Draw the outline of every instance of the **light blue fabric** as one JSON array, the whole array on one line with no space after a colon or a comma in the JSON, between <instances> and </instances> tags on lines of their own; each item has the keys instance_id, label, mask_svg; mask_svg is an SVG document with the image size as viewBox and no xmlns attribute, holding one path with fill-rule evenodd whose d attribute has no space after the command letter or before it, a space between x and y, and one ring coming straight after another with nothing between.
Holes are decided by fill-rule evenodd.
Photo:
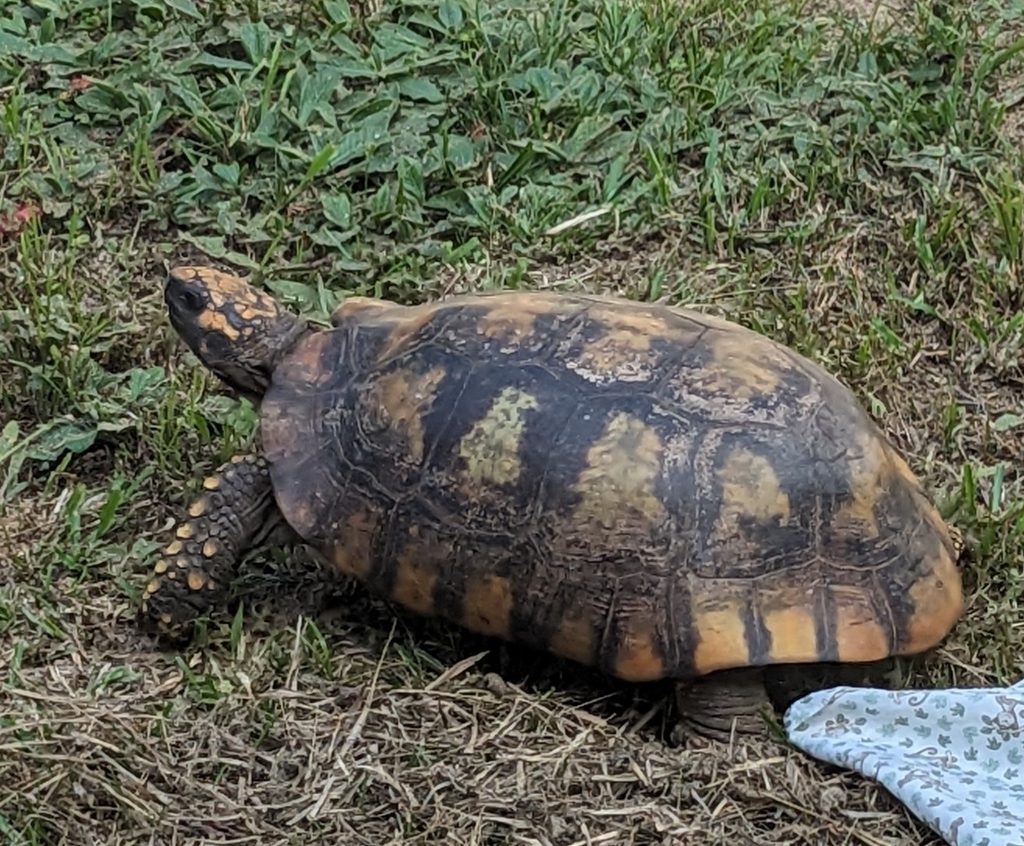
<instances>
[{"instance_id":1,"label":"light blue fabric","mask_svg":"<svg viewBox=\"0 0 1024 846\"><path fill-rule=\"evenodd\" d=\"M953 846L1024 846L1024 680L1006 688L891 691L868 688L838 687L813 693L793 703L784 715L784 727L791 743L813 758L860 773L881 783L920 819Z\"/></svg>"}]
</instances>

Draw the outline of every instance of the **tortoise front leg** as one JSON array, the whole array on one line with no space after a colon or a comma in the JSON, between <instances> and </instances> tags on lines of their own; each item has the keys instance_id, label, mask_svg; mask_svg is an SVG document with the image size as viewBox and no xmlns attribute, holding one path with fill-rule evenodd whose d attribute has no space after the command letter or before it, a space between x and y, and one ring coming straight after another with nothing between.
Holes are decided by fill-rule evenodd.
<instances>
[{"instance_id":1,"label":"tortoise front leg","mask_svg":"<svg viewBox=\"0 0 1024 846\"><path fill-rule=\"evenodd\" d=\"M286 525L275 503L266 459L256 455L239 455L203 481L203 494L188 507L187 518L176 526L173 540L165 547L146 588L142 608L143 617L160 633L175 638L183 637L196 619L226 599L227 589L243 553Z\"/></svg>"}]
</instances>

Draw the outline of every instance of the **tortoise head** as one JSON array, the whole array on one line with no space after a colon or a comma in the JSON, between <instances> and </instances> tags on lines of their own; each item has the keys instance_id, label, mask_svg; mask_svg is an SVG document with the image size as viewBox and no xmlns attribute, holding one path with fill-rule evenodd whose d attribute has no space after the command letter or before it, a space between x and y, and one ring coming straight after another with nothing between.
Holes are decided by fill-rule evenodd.
<instances>
[{"instance_id":1,"label":"tortoise head","mask_svg":"<svg viewBox=\"0 0 1024 846\"><path fill-rule=\"evenodd\" d=\"M241 278L206 267L183 266L171 270L165 283L164 296L171 324L195 355L218 377L237 392L255 401L261 398L269 385L275 366L309 328L305 321L283 308L274 298L250 285Z\"/></svg>"}]
</instances>

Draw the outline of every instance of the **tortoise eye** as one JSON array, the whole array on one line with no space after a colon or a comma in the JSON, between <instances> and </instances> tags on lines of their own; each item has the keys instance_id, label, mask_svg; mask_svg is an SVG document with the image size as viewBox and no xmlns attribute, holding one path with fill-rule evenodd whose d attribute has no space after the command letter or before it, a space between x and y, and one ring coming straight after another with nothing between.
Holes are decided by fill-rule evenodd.
<instances>
[{"instance_id":1,"label":"tortoise eye","mask_svg":"<svg viewBox=\"0 0 1024 846\"><path fill-rule=\"evenodd\" d=\"M197 291L186 288L180 292L179 297L181 305L191 313L200 313L207 307L206 298Z\"/></svg>"}]
</instances>

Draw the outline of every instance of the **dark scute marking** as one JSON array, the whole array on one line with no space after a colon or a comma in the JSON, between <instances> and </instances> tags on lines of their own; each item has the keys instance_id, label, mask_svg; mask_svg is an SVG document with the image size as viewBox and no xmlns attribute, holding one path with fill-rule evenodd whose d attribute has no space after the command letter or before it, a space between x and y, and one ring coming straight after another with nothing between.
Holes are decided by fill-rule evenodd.
<instances>
[{"instance_id":1,"label":"dark scute marking","mask_svg":"<svg viewBox=\"0 0 1024 846\"><path fill-rule=\"evenodd\" d=\"M512 531L531 522L548 462L556 454L551 451L552 440L563 430L578 401L576 394L559 380L558 376L536 366L526 365L518 367L485 361L468 371L457 395L453 386L447 393L439 392L434 409L424 419L427 464L425 481L436 501L478 525L494 524L495 530ZM512 516L512 521L494 513L493 507L483 500L474 506L459 491L459 483L468 479L465 460L458 454L462 440L491 409L503 391L509 387L535 397L536 407L521 410L524 427L518 446L518 457L521 469L516 481L500 485L492 483L487 487L501 490L501 513Z\"/></svg>"},{"instance_id":2,"label":"dark scute marking","mask_svg":"<svg viewBox=\"0 0 1024 846\"><path fill-rule=\"evenodd\" d=\"M814 612L815 634L818 658L823 662L834 662L839 660L837 621L837 608L832 592L822 587L814 591Z\"/></svg>"},{"instance_id":3,"label":"dark scute marking","mask_svg":"<svg viewBox=\"0 0 1024 846\"><path fill-rule=\"evenodd\" d=\"M601 391L584 398L559 427L560 431L544 449L552 457L546 468L544 488L541 495L544 509L561 517L569 516L582 499L573 489L587 465L589 449L604 437L609 421L618 414L627 414L640 420L659 433L663 440L676 424L657 410L653 398L644 393L628 394L615 394L608 391Z\"/></svg>"},{"instance_id":4,"label":"dark scute marking","mask_svg":"<svg viewBox=\"0 0 1024 846\"><path fill-rule=\"evenodd\" d=\"M668 557L664 591L664 620L667 627L663 641L667 674L676 677L687 675L692 669L693 657L698 646L692 623L693 617L693 599L691 587L691 576L694 552L689 543L676 545Z\"/></svg>"},{"instance_id":5,"label":"dark scute marking","mask_svg":"<svg viewBox=\"0 0 1024 846\"><path fill-rule=\"evenodd\" d=\"M426 382L427 375L434 371L444 374L432 389L432 401L420 411L418 424L422 439L422 457L417 465L397 460L400 451L395 442L396 433L387 426L376 426L369 420L361 419L363 415L353 415L348 448L359 450L359 455L352 459L369 467L380 485L398 494L422 483L430 474L430 466L437 461L442 463L452 460L444 445L446 431L451 423L457 425L464 413L463 395L473 362L438 346L429 344L417 350L416 355L391 358L387 363L373 370L366 381L359 385L361 396L370 395L377 380L397 372L408 373L413 381L419 376ZM366 398L355 401L364 412L372 412Z\"/></svg>"},{"instance_id":6,"label":"dark scute marking","mask_svg":"<svg viewBox=\"0 0 1024 846\"><path fill-rule=\"evenodd\" d=\"M791 367L775 370L779 380L778 386L770 392L757 394L750 399L751 407L756 411L791 407L795 409L801 400L805 400L813 391L816 381L804 366L803 360L796 357L795 353L787 348L782 349L791 363Z\"/></svg>"},{"instance_id":7,"label":"dark scute marking","mask_svg":"<svg viewBox=\"0 0 1024 846\"><path fill-rule=\"evenodd\" d=\"M320 475L329 481L320 487L329 489L335 496L349 493L363 502L370 503L383 513L390 514L401 500L404 488L402 484L387 484L391 479L382 472L378 453L366 448L358 439L350 436L356 431L354 427L341 431L349 437L334 442L334 451L331 457L322 456L321 460L328 460L328 469ZM398 473L392 464L388 467L397 477Z\"/></svg>"},{"instance_id":8,"label":"dark scute marking","mask_svg":"<svg viewBox=\"0 0 1024 846\"><path fill-rule=\"evenodd\" d=\"M434 597L436 612L453 620L460 620L463 615L467 585L472 577L493 576L508 580L512 598L508 636L510 641L539 649L545 649L565 603L558 601L567 592L565 587L553 594L539 591L537 581L544 568L550 566L549 555L538 555L538 549L526 540L512 536L496 537L471 533L459 538L450 568L436 584Z\"/></svg>"},{"instance_id":9,"label":"dark scute marking","mask_svg":"<svg viewBox=\"0 0 1024 846\"><path fill-rule=\"evenodd\" d=\"M888 476L889 485L879 498L874 509L875 516L880 528L879 545L885 544L884 551L896 566L887 567L883 572L877 592L888 602L888 613L878 618L892 620L893 649L903 649L910 641L909 623L916 612L909 588L927 575L927 565L938 553L939 538L931 523L925 520L920 511L921 507L909 483L901 477L892 474Z\"/></svg>"},{"instance_id":10,"label":"dark scute marking","mask_svg":"<svg viewBox=\"0 0 1024 846\"><path fill-rule=\"evenodd\" d=\"M480 386L481 378L477 372L472 358L438 345L427 345L417 352L417 366L425 372L433 366L446 368L446 376L435 389L435 398L430 410L422 416L425 470L440 467L449 470L456 459L459 439L476 421L485 411L477 412L484 399ZM498 379L491 379L491 388L497 385ZM499 385L490 402L502 389Z\"/></svg>"},{"instance_id":11,"label":"dark scute marking","mask_svg":"<svg viewBox=\"0 0 1024 846\"><path fill-rule=\"evenodd\" d=\"M597 584L592 591L581 588L579 575L574 576L558 569L552 568L546 580L534 576L532 593L527 601L516 603L512 619L512 635L537 649L547 649L564 622L571 616L582 615L581 625L589 625L596 614L600 614L601 604L594 598L597 593ZM591 654L580 659L584 665L596 666L599 658L597 651L599 643L595 632ZM595 578L600 583L600 575Z\"/></svg>"},{"instance_id":12,"label":"dark scute marking","mask_svg":"<svg viewBox=\"0 0 1024 846\"><path fill-rule=\"evenodd\" d=\"M602 321L592 318L587 309L582 309L569 320L556 323L553 315L544 315L538 318L535 324L540 332L555 338L558 342L559 353L577 356L585 345L593 342L610 333L613 329Z\"/></svg>"},{"instance_id":13,"label":"dark scute marking","mask_svg":"<svg viewBox=\"0 0 1024 846\"><path fill-rule=\"evenodd\" d=\"M341 504L357 490L354 481L355 471L347 461L339 461L337 453L330 442L323 442L316 448L310 447L303 458L290 463L285 469L286 473L275 480L281 502L289 505L286 514L307 541L319 547L331 536L331 523L340 512Z\"/></svg>"},{"instance_id":14,"label":"dark scute marking","mask_svg":"<svg viewBox=\"0 0 1024 846\"><path fill-rule=\"evenodd\" d=\"M374 550L377 562L368 581L369 586L384 596L391 597L395 589L400 557L406 547L413 539L410 529L426 540L438 540L443 538L445 530L432 516L419 510L415 501L405 500L394 503L383 516ZM457 561L450 561L448 570L442 568L439 574L438 585L446 583L454 590L464 585L465 574ZM435 613L446 614L449 608L437 606L438 597L434 595ZM460 619L456 616L448 618L454 621Z\"/></svg>"},{"instance_id":15,"label":"dark scute marking","mask_svg":"<svg viewBox=\"0 0 1024 846\"><path fill-rule=\"evenodd\" d=\"M558 529L546 520L531 542L514 545L518 571L513 578L513 584L522 586L524 601L516 603L512 620L512 629L515 636L538 648L546 648L569 616L582 614L593 627L591 664L599 665L603 658L601 632L598 623L609 619L619 584L617 574L628 567L622 556L609 554L597 555L584 561L573 561L563 557L556 562L550 553L557 545L553 534ZM543 556L537 557L537 549L544 550Z\"/></svg>"},{"instance_id":16,"label":"dark scute marking","mask_svg":"<svg viewBox=\"0 0 1024 846\"><path fill-rule=\"evenodd\" d=\"M650 335L646 335L647 347L624 352L644 370L651 372L648 379L626 379L610 374L596 382L578 373L575 367L568 366L566 362L580 362L584 370L591 369L587 362L587 353L593 349L593 345L608 337L620 340L624 332L636 331L603 316L594 318L589 311L583 311L571 320L556 326L549 325L552 320L548 315L537 321L538 329L558 339L558 343L552 354L552 365L565 367L569 379L579 379L581 391L594 393L611 390L639 390L655 396L663 382L685 362L695 361L695 350L699 350L700 338L707 329L692 327L694 334L691 344L681 343L679 339ZM670 328L674 319L678 322L686 320L670 313L666 318Z\"/></svg>"},{"instance_id":17,"label":"dark scute marking","mask_svg":"<svg viewBox=\"0 0 1024 846\"><path fill-rule=\"evenodd\" d=\"M377 311L358 311L342 316L334 314L335 326L350 339L347 345L349 352L347 362L352 371L364 378L371 378L391 366L408 366L422 357L444 355L442 351L451 348L441 337L451 325L458 322L466 306L455 303L436 303L413 307L400 307L396 305ZM418 327L401 338L401 343L395 345L394 334L410 326Z\"/></svg>"},{"instance_id":18,"label":"dark scute marking","mask_svg":"<svg viewBox=\"0 0 1024 846\"><path fill-rule=\"evenodd\" d=\"M514 571L506 550L481 538L470 535L460 536L454 544L453 556L435 584L433 599L436 614L453 621L461 621L466 590L471 576L484 574L508 578Z\"/></svg>"},{"instance_id":19,"label":"dark scute marking","mask_svg":"<svg viewBox=\"0 0 1024 846\"><path fill-rule=\"evenodd\" d=\"M744 431L723 432L712 463L716 470L723 467L731 454L741 449L764 458L774 470L780 490L789 498L790 516L786 523L764 525L752 518L738 515L738 533L757 548L757 555L737 560L733 546L736 537L725 538L725 549L713 550L698 563L698 575L709 578L727 576L746 578L803 566L815 559L821 527L829 525L832 515L850 497L851 489L847 466L841 462L821 460L799 431L759 427ZM721 480L714 475L707 480L700 511L699 536L706 539L715 537L724 498Z\"/></svg>"},{"instance_id":20,"label":"dark scute marking","mask_svg":"<svg viewBox=\"0 0 1024 846\"><path fill-rule=\"evenodd\" d=\"M333 402L338 393L328 385L341 383L336 365L344 340L340 335L318 333L305 340L275 371L261 407L261 433L275 491L284 515L305 539L331 515L335 496L329 493L334 484L331 477L334 466L333 444L322 430L324 408Z\"/></svg>"},{"instance_id":21,"label":"dark scute marking","mask_svg":"<svg viewBox=\"0 0 1024 846\"><path fill-rule=\"evenodd\" d=\"M495 576L509 580L512 599L509 640L542 649L546 647L564 609L578 596L571 583L553 584L551 592L541 589L545 574L551 573L549 545L527 538L476 531L464 531L447 520L438 518L430 503L418 498L411 498L398 504L382 523L380 534L383 540L377 549L379 564L374 570L371 586L385 595L393 595L399 556L413 537L408 530L413 529L416 536L439 546L448 546L452 553L434 562L439 573L432 592L433 614L460 623L464 616L467 587L474 577Z\"/></svg>"},{"instance_id":22,"label":"dark scute marking","mask_svg":"<svg viewBox=\"0 0 1024 846\"><path fill-rule=\"evenodd\" d=\"M693 341L689 344L681 346L684 354L678 362L677 370L692 377L713 364L714 360L714 353L713 340L719 329L701 325L699 331L694 332ZM675 316L680 324L684 326L684 331L691 331L689 318L681 316Z\"/></svg>"},{"instance_id":23,"label":"dark scute marking","mask_svg":"<svg viewBox=\"0 0 1024 846\"><path fill-rule=\"evenodd\" d=\"M458 462L459 443L489 411L506 388L513 388L536 397L540 410L528 409L523 412L528 428L536 417L557 414L561 399L562 389L554 378L541 368L528 366L520 368L484 359L467 369L464 387L460 386L458 402L453 394L443 398L452 400L450 405L439 395L434 409L425 419L425 431L433 434L430 452L433 466L445 469ZM449 415L450 407L456 407L456 414Z\"/></svg>"},{"instance_id":24,"label":"dark scute marking","mask_svg":"<svg viewBox=\"0 0 1024 846\"><path fill-rule=\"evenodd\" d=\"M674 548L671 556L676 565L689 570L704 548L700 518L701 511L706 509L705 500L707 493L698 486L694 463L696 455L706 431L699 425L699 421L691 421L674 415L672 421L666 421L659 429L665 440L666 455L663 461L664 471L657 479L655 493L664 505L673 522L671 534Z\"/></svg>"},{"instance_id":25,"label":"dark scute marking","mask_svg":"<svg viewBox=\"0 0 1024 846\"><path fill-rule=\"evenodd\" d=\"M373 368L377 364L381 351L394 327L394 323L380 319L360 323L355 320L341 322L338 331L347 336L345 364L348 372L354 375L362 376Z\"/></svg>"},{"instance_id":26,"label":"dark scute marking","mask_svg":"<svg viewBox=\"0 0 1024 846\"><path fill-rule=\"evenodd\" d=\"M749 338L752 348L766 348L770 341L757 333L750 332L734 325L726 327L716 324L703 327L691 343L679 346L670 367L665 367L656 389L657 396L670 404L677 413L688 414L693 419L703 419L709 425L735 424L754 425L763 424L790 425L806 413L805 409L817 394L821 379L831 377L808 367L803 358L787 348L771 344L776 355L759 362L744 361L736 366L745 367L757 366L772 371L777 382L772 389L749 394L736 392L731 386L730 362L716 359L716 344L725 332ZM701 325L697 319L679 316L678 320Z\"/></svg>"},{"instance_id":27,"label":"dark scute marking","mask_svg":"<svg viewBox=\"0 0 1024 846\"><path fill-rule=\"evenodd\" d=\"M751 595L750 600L744 618L745 637L750 656L750 663L755 666L762 665L768 660L771 653L772 645L771 635L766 626L755 596ZM755 588L751 585L751 593L752 595Z\"/></svg>"},{"instance_id":28,"label":"dark scute marking","mask_svg":"<svg viewBox=\"0 0 1024 846\"><path fill-rule=\"evenodd\" d=\"M389 328L396 333L421 320L417 329L403 336L400 344L389 346L386 358L381 363L405 360L421 356L428 351L438 354L453 353L471 356L472 350L462 348L464 340L469 337L466 333L470 331L466 326L466 314L470 307L457 301L431 304L408 310L403 321L397 321Z\"/></svg>"},{"instance_id":29,"label":"dark scute marking","mask_svg":"<svg viewBox=\"0 0 1024 846\"><path fill-rule=\"evenodd\" d=\"M647 390L652 396L660 395L662 386L673 373L677 371L683 361L688 361L693 354L694 350L699 348L703 331L696 336L691 344L685 345L679 345L668 339L657 337L652 338L650 342L652 351L657 362L654 378ZM686 415L686 409L673 409L676 413Z\"/></svg>"}]
</instances>

